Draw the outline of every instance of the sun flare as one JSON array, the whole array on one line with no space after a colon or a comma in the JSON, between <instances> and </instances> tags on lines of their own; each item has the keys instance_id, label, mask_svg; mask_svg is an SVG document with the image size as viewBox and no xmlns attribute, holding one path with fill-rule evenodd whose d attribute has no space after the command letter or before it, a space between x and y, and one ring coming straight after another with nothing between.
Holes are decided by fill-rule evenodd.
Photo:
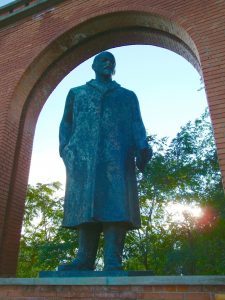
<instances>
[{"instance_id":1,"label":"sun flare","mask_svg":"<svg viewBox=\"0 0 225 300\"><path fill-rule=\"evenodd\" d=\"M171 215L173 221L176 222L180 222L184 221L185 217L185 213L186 213L192 217L196 218L197 219L201 217L203 213L202 209L199 206L191 204L190 205L186 204L175 203L171 202L168 206L167 208L167 212Z\"/></svg>"}]
</instances>

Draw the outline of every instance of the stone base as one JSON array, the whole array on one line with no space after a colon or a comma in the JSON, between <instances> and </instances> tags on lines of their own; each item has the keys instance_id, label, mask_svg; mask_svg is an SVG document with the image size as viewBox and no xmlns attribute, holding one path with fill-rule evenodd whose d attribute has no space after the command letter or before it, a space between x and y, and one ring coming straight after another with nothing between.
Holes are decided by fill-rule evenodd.
<instances>
[{"instance_id":1,"label":"stone base","mask_svg":"<svg viewBox=\"0 0 225 300\"><path fill-rule=\"evenodd\" d=\"M122 277L127 276L125 277L136 276L152 276L154 272L150 271L41 271L39 274L40 279L41 278L54 277L116 277Z\"/></svg>"},{"instance_id":2,"label":"stone base","mask_svg":"<svg viewBox=\"0 0 225 300\"><path fill-rule=\"evenodd\" d=\"M144 276L116 277L71 277L67 278L63 277L47 278L0 278L0 300L73 300L109 300L113 299L120 300L141 300L145 299L152 300L225 300L225 276Z\"/></svg>"}]
</instances>

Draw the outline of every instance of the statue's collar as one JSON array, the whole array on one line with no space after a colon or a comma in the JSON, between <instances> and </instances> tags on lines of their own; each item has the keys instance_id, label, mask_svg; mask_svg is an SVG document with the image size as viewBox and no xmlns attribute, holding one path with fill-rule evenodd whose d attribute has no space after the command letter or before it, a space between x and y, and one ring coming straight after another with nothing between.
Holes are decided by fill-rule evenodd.
<instances>
[{"instance_id":1,"label":"statue's collar","mask_svg":"<svg viewBox=\"0 0 225 300\"><path fill-rule=\"evenodd\" d=\"M121 86L115 81L111 81L107 84L102 84L93 79L88 82L87 81L87 85L89 85L96 89L102 93L105 93L111 90L113 90Z\"/></svg>"}]
</instances>

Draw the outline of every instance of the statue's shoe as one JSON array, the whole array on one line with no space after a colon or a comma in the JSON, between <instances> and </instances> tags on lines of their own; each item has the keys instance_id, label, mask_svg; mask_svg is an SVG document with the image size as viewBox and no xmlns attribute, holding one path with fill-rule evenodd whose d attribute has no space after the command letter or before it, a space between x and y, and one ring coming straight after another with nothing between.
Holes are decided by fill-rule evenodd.
<instances>
[{"instance_id":1,"label":"statue's shoe","mask_svg":"<svg viewBox=\"0 0 225 300\"><path fill-rule=\"evenodd\" d=\"M68 264L63 264L58 266L58 271L90 271L94 270L94 267L89 265L88 264L75 259L72 263Z\"/></svg>"}]
</instances>

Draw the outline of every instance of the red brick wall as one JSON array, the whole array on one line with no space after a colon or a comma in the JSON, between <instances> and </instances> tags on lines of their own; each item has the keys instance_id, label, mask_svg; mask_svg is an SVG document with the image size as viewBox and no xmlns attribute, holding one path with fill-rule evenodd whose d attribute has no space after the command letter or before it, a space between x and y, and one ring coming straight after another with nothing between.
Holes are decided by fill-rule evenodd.
<instances>
[{"instance_id":1,"label":"red brick wall","mask_svg":"<svg viewBox=\"0 0 225 300\"><path fill-rule=\"evenodd\" d=\"M163 286L154 286L150 285L144 286L136 285L138 286L59 286L15 286L11 285L9 286L0 286L0 300L7 300L46 300L81 299L85 300L98 299L114 299L118 300L122 299L129 300L127 299L139 300L143 299L154 300L222 300L222 294L225 298L225 288L222 286L179 286L173 285Z\"/></svg>"},{"instance_id":2,"label":"red brick wall","mask_svg":"<svg viewBox=\"0 0 225 300\"><path fill-rule=\"evenodd\" d=\"M186 58L184 43L178 41L177 36L195 51L195 56L199 57L204 78L215 135L222 175L225 180L225 50L225 2L221 0L192 0L188 1L178 0L109 0L105 1L91 0L66 0L49 11L37 14L0 29L0 171L0 276L11 276L15 275L21 225L24 207L24 201L27 183L34 130L38 115L48 96L61 79L73 68L81 62L97 52L110 47L128 44L152 44L165 47L184 54ZM160 31L151 31L152 27Z\"/></svg>"}]
</instances>

